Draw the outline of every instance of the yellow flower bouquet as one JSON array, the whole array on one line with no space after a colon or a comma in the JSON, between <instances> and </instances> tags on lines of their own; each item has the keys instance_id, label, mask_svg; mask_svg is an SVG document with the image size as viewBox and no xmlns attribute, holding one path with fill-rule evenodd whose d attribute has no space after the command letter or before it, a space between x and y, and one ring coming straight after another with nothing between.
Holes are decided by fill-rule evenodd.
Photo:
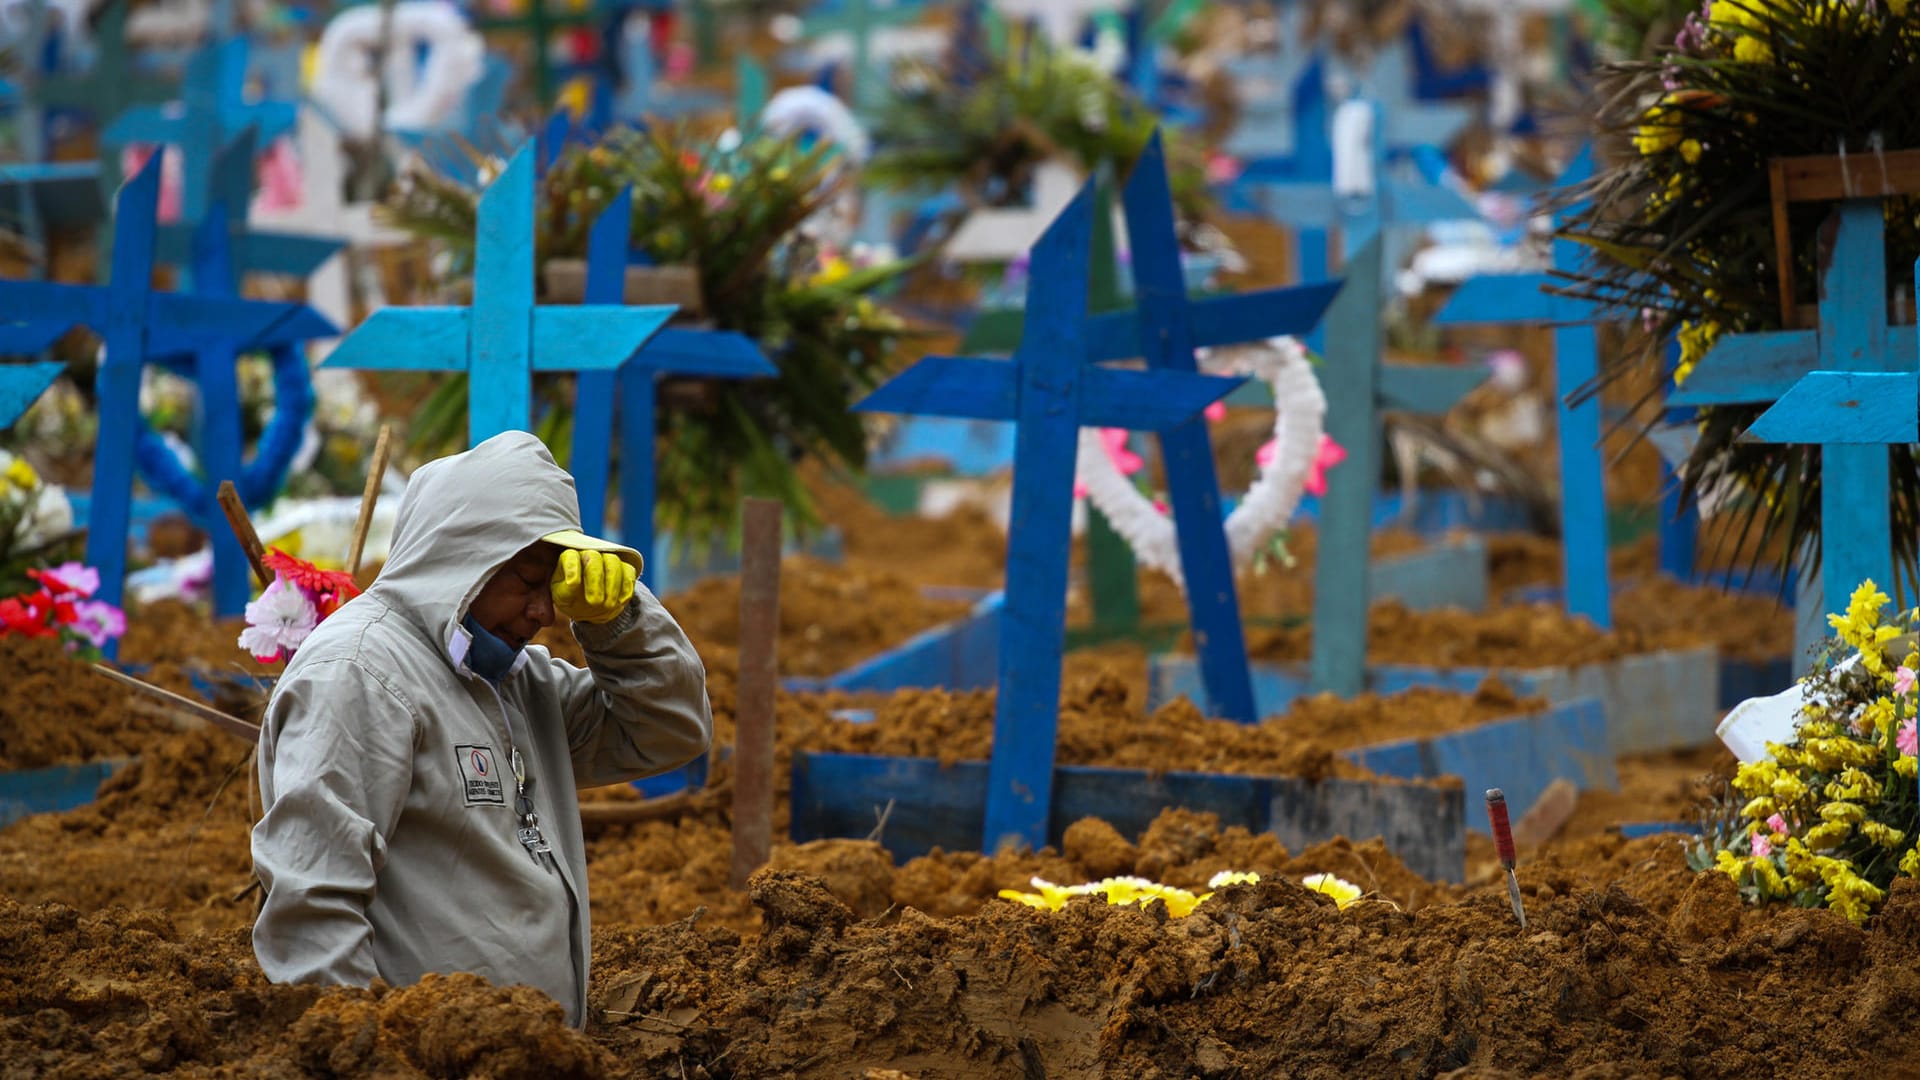
<instances>
[{"instance_id":1,"label":"yellow flower bouquet","mask_svg":"<svg viewBox=\"0 0 1920 1080\"><path fill-rule=\"evenodd\" d=\"M1916 735L1916 672L1920 672L1920 651L1916 651L1920 611L1897 612L1888 620L1881 616L1890 599L1870 580L1855 590L1846 614L1828 616L1836 635L1817 670L1802 683L1804 700L1791 741L1766 743L1767 757L1741 765L1691 860L1697 868L1729 874L1750 902L1788 901L1800 906L1832 908L1855 922L1863 922L1883 899L1895 875L1920 876L1920 736Z\"/></svg>"}]
</instances>

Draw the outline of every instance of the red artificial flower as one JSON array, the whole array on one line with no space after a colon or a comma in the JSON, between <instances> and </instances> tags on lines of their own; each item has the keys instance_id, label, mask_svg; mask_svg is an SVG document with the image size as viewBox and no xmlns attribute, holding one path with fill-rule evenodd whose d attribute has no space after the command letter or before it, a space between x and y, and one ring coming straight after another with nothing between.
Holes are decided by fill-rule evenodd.
<instances>
[{"instance_id":1,"label":"red artificial flower","mask_svg":"<svg viewBox=\"0 0 1920 1080\"><path fill-rule=\"evenodd\" d=\"M54 595L65 595L78 594L80 590L64 581L53 573L43 570L30 568L26 572L29 577L43 586L46 591Z\"/></svg>"},{"instance_id":2,"label":"red artificial flower","mask_svg":"<svg viewBox=\"0 0 1920 1080\"><path fill-rule=\"evenodd\" d=\"M323 618L360 593L351 575L343 571L321 570L311 563L286 554L276 549L269 549L263 560L266 567L307 593L313 599Z\"/></svg>"},{"instance_id":3,"label":"red artificial flower","mask_svg":"<svg viewBox=\"0 0 1920 1080\"><path fill-rule=\"evenodd\" d=\"M57 630L46 622L44 610L33 605L31 596L23 595L0 600L0 636L15 634L28 637L51 637L57 635Z\"/></svg>"}]
</instances>

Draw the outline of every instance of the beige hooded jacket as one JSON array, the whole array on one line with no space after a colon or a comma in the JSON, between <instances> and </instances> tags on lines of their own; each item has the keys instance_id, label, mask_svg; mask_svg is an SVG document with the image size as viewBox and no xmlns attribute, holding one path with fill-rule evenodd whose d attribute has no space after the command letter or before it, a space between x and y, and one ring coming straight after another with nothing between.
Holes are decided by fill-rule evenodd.
<instances>
[{"instance_id":1,"label":"beige hooded jacket","mask_svg":"<svg viewBox=\"0 0 1920 1080\"><path fill-rule=\"evenodd\" d=\"M573 481L533 436L514 431L416 471L401 503L389 560L374 586L327 619L303 644L269 699L260 746L260 781L265 813L252 835L253 857L267 895L253 934L256 956L271 980L366 986L376 976L403 986L430 972L474 972L498 984L527 984L553 995L576 1025L584 1022L589 949L587 876L576 789L622 782L675 768L708 749L712 727L701 662L682 630L644 586L614 621L573 626L590 666L582 671L530 645L496 689L465 666L469 637L459 624L484 583L521 550L547 534L580 526ZM550 854L536 859L519 841L510 749L518 744Z\"/></svg>"}]
</instances>

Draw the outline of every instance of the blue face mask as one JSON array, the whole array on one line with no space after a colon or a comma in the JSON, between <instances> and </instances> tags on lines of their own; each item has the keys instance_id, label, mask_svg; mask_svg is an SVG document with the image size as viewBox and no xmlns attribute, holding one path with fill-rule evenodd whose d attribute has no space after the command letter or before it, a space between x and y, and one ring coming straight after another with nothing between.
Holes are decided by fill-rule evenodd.
<instances>
[{"instance_id":1,"label":"blue face mask","mask_svg":"<svg viewBox=\"0 0 1920 1080\"><path fill-rule=\"evenodd\" d=\"M466 663L470 670L497 685L509 674L520 653L504 641L485 629L469 614L463 618L461 625L473 639L466 658Z\"/></svg>"}]
</instances>

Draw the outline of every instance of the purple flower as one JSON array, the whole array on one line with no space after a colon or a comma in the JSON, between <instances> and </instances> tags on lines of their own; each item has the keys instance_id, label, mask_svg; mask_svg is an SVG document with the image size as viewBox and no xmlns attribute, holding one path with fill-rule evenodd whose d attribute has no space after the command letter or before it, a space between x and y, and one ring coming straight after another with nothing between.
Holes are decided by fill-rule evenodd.
<instances>
[{"instance_id":1,"label":"purple flower","mask_svg":"<svg viewBox=\"0 0 1920 1080\"><path fill-rule=\"evenodd\" d=\"M79 597L90 597L98 590L100 583L99 571L75 560L61 565L53 569L52 574L63 582Z\"/></svg>"},{"instance_id":2,"label":"purple flower","mask_svg":"<svg viewBox=\"0 0 1920 1080\"><path fill-rule=\"evenodd\" d=\"M75 619L69 624L68 629L83 638L94 648L104 648L108 642L122 636L127 628L126 616L121 609L105 601L89 600L74 605Z\"/></svg>"}]
</instances>

